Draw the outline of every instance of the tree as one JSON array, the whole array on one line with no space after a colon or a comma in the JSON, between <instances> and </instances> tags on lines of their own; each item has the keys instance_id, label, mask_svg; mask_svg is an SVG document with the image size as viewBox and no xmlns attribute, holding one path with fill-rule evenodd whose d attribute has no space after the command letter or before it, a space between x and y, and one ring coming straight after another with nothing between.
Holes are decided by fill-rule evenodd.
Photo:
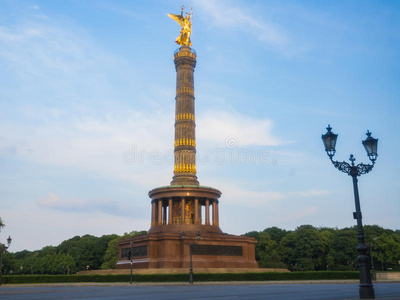
<instances>
[{"instance_id":1,"label":"tree","mask_svg":"<svg viewBox=\"0 0 400 300\"><path fill-rule=\"evenodd\" d=\"M298 227L295 231L290 233L281 239L281 248L283 261L286 262L290 269L295 270L307 271L316 270L326 270L326 255L329 249L329 232L321 232L312 226L310 225L303 225Z\"/></svg>"},{"instance_id":2,"label":"tree","mask_svg":"<svg viewBox=\"0 0 400 300\"><path fill-rule=\"evenodd\" d=\"M286 268L285 264L281 261L281 257L278 252L278 248L279 244L271 238L269 234L264 231L260 233L258 242L256 245L256 256L259 263L259 267L264 268Z\"/></svg>"},{"instance_id":3,"label":"tree","mask_svg":"<svg viewBox=\"0 0 400 300\"><path fill-rule=\"evenodd\" d=\"M30 274L32 275L38 272L39 270L39 254L38 252L34 252L30 254L32 255L27 256L23 259L20 262L20 269L22 274Z\"/></svg>"},{"instance_id":4,"label":"tree","mask_svg":"<svg viewBox=\"0 0 400 300\"><path fill-rule=\"evenodd\" d=\"M399 270L400 250L400 235L394 232L390 234L385 233L379 236L375 241L373 255L375 263L377 269L385 270L390 269Z\"/></svg>"},{"instance_id":5,"label":"tree","mask_svg":"<svg viewBox=\"0 0 400 300\"><path fill-rule=\"evenodd\" d=\"M327 264L330 270L336 270L340 271L349 270L355 270L358 264L357 261L358 253L356 249L358 244L357 237L357 229L354 225L354 227L337 230L332 234L330 245L330 249L327 256Z\"/></svg>"},{"instance_id":6,"label":"tree","mask_svg":"<svg viewBox=\"0 0 400 300\"><path fill-rule=\"evenodd\" d=\"M106 251L104 257L104 261L101 267L103 269L115 269L119 254L119 249L117 244L120 239L125 238L130 238L138 235L145 234L148 232L146 231L133 231L129 233L125 233L122 237L118 236L110 241L109 241L107 250Z\"/></svg>"},{"instance_id":7,"label":"tree","mask_svg":"<svg viewBox=\"0 0 400 300\"><path fill-rule=\"evenodd\" d=\"M5 226L4 222L2 220L0 216L0 231L2 227L3 229Z\"/></svg>"},{"instance_id":8,"label":"tree","mask_svg":"<svg viewBox=\"0 0 400 300\"><path fill-rule=\"evenodd\" d=\"M8 274L12 274L16 268L16 261L13 253L11 253L7 251L6 250L3 254L3 260L2 264L3 270L3 275Z\"/></svg>"},{"instance_id":9,"label":"tree","mask_svg":"<svg viewBox=\"0 0 400 300\"><path fill-rule=\"evenodd\" d=\"M252 237L256 239L258 243L260 236L260 232L255 231L251 231L251 232L246 233L242 236Z\"/></svg>"},{"instance_id":10,"label":"tree","mask_svg":"<svg viewBox=\"0 0 400 300\"><path fill-rule=\"evenodd\" d=\"M264 231L262 232L268 233L273 241L275 241L278 243L280 243L281 239L289 233L289 232L283 229L281 229L277 227L271 227L264 229Z\"/></svg>"},{"instance_id":11,"label":"tree","mask_svg":"<svg viewBox=\"0 0 400 300\"><path fill-rule=\"evenodd\" d=\"M108 245L109 241L119 236L114 234L112 235L104 235L100 237L96 237L91 235L85 235L81 237L76 236L68 240L64 241L56 248L58 252L63 254L70 255L73 259L75 263L75 266L68 266L73 272L81 270L92 269L100 269L104 261L104 256L106 252Z\"/></svg>"}]
</instances>

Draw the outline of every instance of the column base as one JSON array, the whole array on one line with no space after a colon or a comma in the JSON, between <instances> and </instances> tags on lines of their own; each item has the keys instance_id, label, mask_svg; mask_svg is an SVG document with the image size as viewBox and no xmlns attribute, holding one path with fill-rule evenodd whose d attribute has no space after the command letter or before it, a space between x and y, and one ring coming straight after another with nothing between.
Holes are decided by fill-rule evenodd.
<instances>
[{"instance_id":1,"label":"column base","mask_svg":"<svg viewBox=\"0 0 400 300\"><path fill-rule=\"evenodd\" d=\"M375 299L375 293L374 289L372 285L368 285L366 286L360 285L359 289L359 293L360 299Z\"/></svg>"}]
</instances>

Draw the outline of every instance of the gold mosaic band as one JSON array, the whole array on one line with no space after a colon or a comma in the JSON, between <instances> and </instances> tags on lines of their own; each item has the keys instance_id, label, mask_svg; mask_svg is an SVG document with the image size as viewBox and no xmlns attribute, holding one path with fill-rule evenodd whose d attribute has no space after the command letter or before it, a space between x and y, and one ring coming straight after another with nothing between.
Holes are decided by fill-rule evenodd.
<instances>
[{"instance_id":1,"label":"gold mosaic band","mask_svg":"<svg viewBox=\"0 0 400 300\"><path fill-rule=\"evenodd\" d=\"M190 113L181 113L177 114L175 119L176 121L181 120L190 120L195 121L195 117L194 114Z\"/></svg>"},{"instance_id":2,"label":"gold mosaic band","mask_svg":"<svg viewBox=\"0 0 400 300\"><path fill-rule=\"evenodd\" d=\"M184 138L180 138L180 139L175 140L174 147L181 146L191 146L196 147L196 141L193 139Z\"/></svg>"},{"instance_id":3,"label":"gold mosaic band","mask_svg":"<svg viewBox=\"0 0 400 300\"><path fill-rule=\"evenodd\" d=\"M184 93L189 94L193 96L194 96L194 92L193 88L189 87L182 87L184 86L181 87L176 90L176 94L182 94Z\"/></svg>"}]
</instances>

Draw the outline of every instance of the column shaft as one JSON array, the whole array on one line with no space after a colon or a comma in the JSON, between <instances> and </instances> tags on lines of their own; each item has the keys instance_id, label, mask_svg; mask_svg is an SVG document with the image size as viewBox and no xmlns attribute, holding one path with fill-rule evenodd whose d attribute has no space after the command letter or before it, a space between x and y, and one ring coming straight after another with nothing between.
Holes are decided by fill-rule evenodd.
<instances>
[{"instance_id":1,"label":"column shaft","mask_svg":"<svg viewBox=\"0 0 400 300\"><path fill-rule=\"evenodd\" d=\"M183 196L181 199L181 224L185 224L185 199Z\"/></svg>"},{"instance_id":2,"label":"column shaft","mask_svg":"<svg viewBox=\"0 0 400 300\"><path fill-rule=\"evenodd\" d=\"M169 200L168 207L169 205L168 218L168 224L172 224L172 218L173 202L171 197Z\"/></svg>"},{"instance_id":3,"label":"column shaft","mask_svg":"<svg viewBox=\"0 0 400 300\"><path fill-rule=\"evenodd\" d=\"M162 199L159 199L158 202L158 225L162 225Z\"/></svg>"},{"instance_id":4,"label":"column shaft","mask_svg":"<svg viewBox=\"0 0 400 300\"><path fill-rule=\"evenodd\" d=\"M212 202L212 213L213 211L212 220L212 225L215 226L216 226L216 202L214 199Z\"/></svg>"},{"instance_id":5,"label":"column shaft","mask_svg":"<svg viewBox=\"0 0 400 300\"><path fill-rule=\"evenodd\" d=\"M194 224L198 224L199 222L199 202L198 198L195 198L195 215Z\"/></svg>"},{"instance_id":6,"label":"column shaft","mask_svg":"<svg viewBox=\"0 0 400 300\"><path fill-rule=\"evenodd\" d=\"M214 200L216 201L216 226L219 226L219 202L218 200Z\"/></svg>"},{"instance_id":7,"label":"column shaft","mask_svg":"<svg viewBox=\"0 0 400 300\"><path fill-rule=\"evenodd\" d=\"M154 201L152 201L152 211L151 222L151 226L155 226L156 224L156 202Z\"/></svg>"}]
</instances>

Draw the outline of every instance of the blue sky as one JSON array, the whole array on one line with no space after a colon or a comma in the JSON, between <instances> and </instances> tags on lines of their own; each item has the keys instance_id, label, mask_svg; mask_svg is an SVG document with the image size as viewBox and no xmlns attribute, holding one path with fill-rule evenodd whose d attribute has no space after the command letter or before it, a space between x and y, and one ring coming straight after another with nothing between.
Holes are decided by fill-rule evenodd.
<instances>
[{"instance_id":1,"label":"blue sky","mask_svg":"<svg viewBox=\"0 0 400 300\"><path fill-rule=\"evenodd\" d=\"M220 226L225 233L238 234L274 226L291 230L302 224L340 228L355 225L352 215L354 204L351 177L334 169L324 151L321 136L329 123L339 135L335 159L346 160L352 152L360 163L369 161L361 143L368 128L379 141L379 157L373 171L360 177L359 185L364 224L374 224L393 229L400 229L400 172L398 167L400 94L400 3L396 1L198 1L38 1L0 0L0 215L7 226L0 233L2 243L10 234L13 238L12 251L39 249L47 245L55 245L75 235L123 233L134 230L147 230L150 225L150 200L147 194L152 188L168 185L172 179L173 161L175 75L172 52L179 47L174 43L180 28L166 13L180 14L181 4L194 11L192 42L198 56L195 76L198 177L201 184L218 188L223 194L220 203Z\"/></svg>"}]
</instances>

